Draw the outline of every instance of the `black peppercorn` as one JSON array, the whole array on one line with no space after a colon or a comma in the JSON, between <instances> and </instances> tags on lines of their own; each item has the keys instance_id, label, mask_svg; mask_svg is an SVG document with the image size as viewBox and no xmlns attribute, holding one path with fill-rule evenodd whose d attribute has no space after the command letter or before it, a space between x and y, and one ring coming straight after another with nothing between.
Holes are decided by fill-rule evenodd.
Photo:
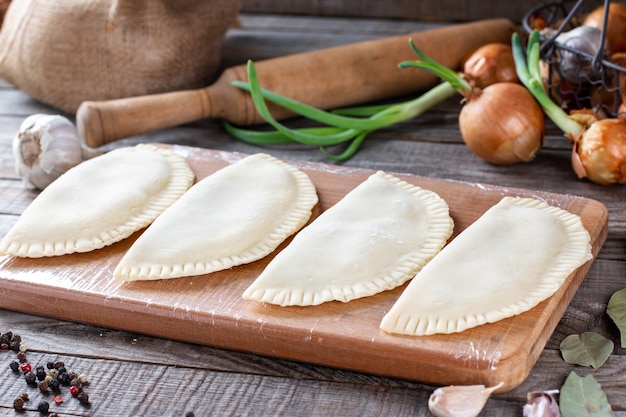
<instances>
[{"instance_id":1,"label":"black peppercorn","mask_svg":"<svg viewBox=\"0 0 626 417\"><path fill-rule=\"evenodd\" d=\"M88 394L83 391L80 391L76 396L76 397L80 403L85 404L89 402L89 398Z\"/></svg>"},{"instance_id":2,"label":"black peppercorn","mask_svg":"<svg viewBox=\"0 0 626 417\"><path fill-rule=\"evenodd\" d=\"M19 361L20 362L22 363L27 361L26 355L25 352L20 351L20 352L17 353L17 357Z\"/></svg>"},{"instance_id":3,"label":"black peppercorn","mask_svg":"<svg viewBox=\"0 0 626 417\"><path fill-rule=\"evenodd\" d=\"M69 386L71 381L71 380L68 374L66 373L59 373L58 379L62 385Z\"/></svg>"},{"instance_id":4,"label":"black peppercorn","mask_svg":"<svg viewBox=\"0 0 626 417\"><path fill-rule=\"evenodd\" d=\"M51 379L48 384L50 389L54 391L59 391L60 387L60 382L57 380L59 379Z\"/></svg>"},{"instance_id":5,"label":"black peppercorn","mask_svg":"<svg viewBox=\"0 0 626 417\"><path fill-rule=\"evenodd\" d=\"M37 366L36 369L36 373L35 371L36 376L39 381L43 381L44 380L46 376L46 372L43 366Z\"/></svg>"},{"instance_id":6,"label":"black peppercorn","mask_svg":"<svg viewBox=\"0 0 626 417\"><path fill-rule=\"evenodd\" d=\"M43 414L47 414L49 411L49 407L50 407L49 403L45 401L41 401L38 405L37 408L39 412Z\"/></svg>"},{"instance_id":7,"label":"black peppercorn","mask_svg":"<svg viewBox=\"0 0 626 417\"><path fill-rule=\"evenodd\" d=\"M49 369L53 369L54 367L54 362L50 361L48 363L47 361L46 367Z\"/></svg>"},{"instance_id":8,"label":"black peppercorn","mask_svg":"<svg viewBox=\"0 0 626 417\"><path fill-rule=\"evenodd\" d=\"M39 390L43 393L45 393L49 391L49 381L44 379L43 381L39 382L38 386Z\"/></svg>"},{"instance_id":9,"label":"black peppercorn","mask_svg":"<svg viewBox=\"0 0 626 417\"><path fill-rule=\"evenodd\" d=\"M14 401L13 403L13 407L16 411L20 411L24 409L24 401L21 397L17 397Z\"/></svg>"},{"instance_id":10,"label":"black peppercorn","mask_svg":"<svg viewBox=\"0 0 626 417\"><path fill-rule=\"evenodd\" d=\"M10 367L13 372L18 373L20 372L20 367L18 362L17 361L13 361L10 363Z\"/></svg>"},{"instance_id":11,"label":"black peppercorn","mask_svg":"<svg viewBox=\"0 0 626 417\"><path fill-rule=\"evenodd\" d=\"M27 384L32 386L36 386L37 384L37 379L35 373L31 372L27 372L24 376Z\"/></svg>"},{"instance_id":12,"label":"black peppercorn","mask_svg":"<svg viewBox=\"0 0 626 417\"><path fill-rule=\"evenodd\" d=\"M9 345L9 350L13 351L14 352L19 352L20 350L20 345L21 345L20 341L11 341Z\"/></svg>"},{"instance_id":13,"label":"black peppercorn","mask_svg":"<svg viewBox=\"0 0 626 417\"><path fill-rule=\"evenodd\" d=\"M64 362L60 361L58 361L54 363L54 367L55 369L64 368L65 366Z\"/></svg>"},{"instance_id":14,"label":"black peppercorn","mask_svg":"<svg viewBox=\"0 0 626 417\"><path fill-rule=\"evenodd\" d=\"M0 336L0 343L9 343L13 337L13 333L10 331L8 331Z\"/></svg>"}]
</instances>

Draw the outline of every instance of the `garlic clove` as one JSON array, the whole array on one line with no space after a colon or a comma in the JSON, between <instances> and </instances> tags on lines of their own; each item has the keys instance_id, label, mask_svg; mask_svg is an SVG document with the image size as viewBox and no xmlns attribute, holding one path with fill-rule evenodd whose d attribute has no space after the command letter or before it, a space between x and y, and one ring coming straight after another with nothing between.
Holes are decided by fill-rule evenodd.
<instances>
[{"instance_id":1,"label":"garlic clove","mask_svg":"<svg viewBox=\"0 0 626 417\"><path fill-rule=\"evenodd\" d=\"M536 392L531 392L527 394L527 403L523 408L523 417L560 417L560 411L558 402L556 396L559 392L559 390L548 390L550 391Z\"/></svg>"},{"instance_id":2,"label":"garlic clove","mask_svg":"<svg viewBox=\"0 0 626 417\"><path fill-rule=\"evenodd\" d=\"M483 385L449 386L437 388L430 397L428 402L429 410L437 417L476 417L483 408L492 392L503 386L503 381L497 385L488 388Z\"/></svg>"},{"instance_id":3,"label":"garlic clove","mask_svg":"<svg viewBox=\"0 0 626 417\"><path fill-rule=\"evenodd\" d=\"M76 128L71 121L60 115L35 114L26 118L22 123L18 132L13 140L13 153L16 171L27 186L43 189L62 174L84 160L100 154L98 150L92 149L86 146L80 137Z\"/></svg>"}]
</instances>

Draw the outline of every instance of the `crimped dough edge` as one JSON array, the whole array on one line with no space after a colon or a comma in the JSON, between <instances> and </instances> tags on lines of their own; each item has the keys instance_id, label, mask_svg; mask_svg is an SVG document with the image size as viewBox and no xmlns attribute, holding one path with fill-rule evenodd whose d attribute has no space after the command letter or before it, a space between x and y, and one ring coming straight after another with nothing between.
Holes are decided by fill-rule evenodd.
<instances>
[{"instance_id":1,"label":"crimped dough edge","mask_svg":"<svg viewBox=\"0 0 626 417\"><path fill-rule=\"evenodd\" d=\"M170 180L166 188L153 198L142 212L137 213L125 219L113 230L103 230L98 234L89 238L41 242L37 244L17 242L10 239L10 232L0 243L0 253L20 257L27 257L34 258L58 256L74 253L81 253L93 251L123 240L152 222L162 212L185 192L194 181L195 175L183 157L169 150L148 144L138 144L133 147L119 148L111 152L122 152L126 150L137 149L155 152L164 157L168 163L170 170ZM97 163L97 157L82 163Z\"/></svg>"},{"instance_id":2,"label":"crimped dough edge","mask_svg":"<svg viewBox=\"0 0 626 417\"><path fill-rule=\"evenodd\" d=\"M263 258L273 252L281 243L307 223L311 216L313 207L318 203L317 189L307 174L293 166L277 158L265 153L257 153L247 157L260 157L285 169L295 179L298 192L298 198L284 217L282 221L273 231L258 242L247 251L218 259L209 259L203 262L190 262L173 265L158 265L130 267L117 267L114 271L114 279L131 281L136 280L152 280L176 278L208 274L240 265L250 263Z\"/></svg>"},{"instance_id":3,"label":"crimped dough edge","mask_svg":"<svg viewBox=\"0 0 626 417\"><path fill-rule=\"evenodd\" d=\"M369 281L346 287L332 287L319 291L312 292L301 288L261 288L255 289L253 284L243 293L243 298L247 300L262 302L284 306L312 306L331 301L348 302L352 300L377 294L384 291L393 289L412 279L419 270L440 251L452 234L454 226L453 220L449 214L449 206L438 194L407 182L383 171L378 171L373 175L381 177L400 189L417 197L425 206L428 213L432 216L429 229L429 235L423 247L403 256L398 264L390 271L381 276L374 277Z\"/></svg>"},{"instance_id":4,"label":"crimped dough edge","mask_svg":"<svg viewBox=\"0 0 626 417\"><path fill-rule=\"evenodd\" d=\"M436 334L448 334L461 332L488 323L492 323L526 312L551 296L560 288L568 277L579 267L592 258L590 235L583 225L579 216L568 211L534 198L505 196L501 201L511 201L518 206L543 210L551 214L565 226L569 243L565 251L559 254L558 262L551 264L551 268L544 273L545 280L530 293L525 295L517 302L492 311L486 310L482 313L458 317L454 320L448 317L443 317L419 314L419 311L399 314L394 314L393 309L383 317L380 327L384 332L414 336L426 336Z\"/></svg>"}]
</instances>

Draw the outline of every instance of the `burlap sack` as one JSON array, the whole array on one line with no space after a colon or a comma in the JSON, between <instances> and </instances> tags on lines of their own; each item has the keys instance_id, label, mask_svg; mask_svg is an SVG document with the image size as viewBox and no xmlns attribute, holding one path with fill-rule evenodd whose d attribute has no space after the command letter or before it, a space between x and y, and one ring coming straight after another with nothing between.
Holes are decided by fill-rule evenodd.
<instances>
[{"instance_id":1,"label":"burlap sack","mask_svg":"<svg viewBox=\"0 0 626 417\"><path fill-rule=\"evenodd\" d=\"M236 18L242 0L15 0L10 5L0 32L0 77L42 102L73 115L83 100L103 100L206 86L214 77L219 63L222 40L227 29Z\"/></svg>"}]
</instances>

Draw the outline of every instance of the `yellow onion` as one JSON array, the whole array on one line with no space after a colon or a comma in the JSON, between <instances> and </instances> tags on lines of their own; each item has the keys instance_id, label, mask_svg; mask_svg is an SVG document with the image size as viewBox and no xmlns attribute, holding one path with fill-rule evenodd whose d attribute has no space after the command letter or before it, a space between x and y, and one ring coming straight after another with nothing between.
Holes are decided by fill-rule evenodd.
<instances>
[{"instance_id":1,"label":"yellow onion","mask_svg":"<svg viewBox=\"0 0 626 417\"><path fill-rule=\"evenodd\" d=\"M459 126L463 139L470 150L488 162L495 164L511 164L521 162L527 162L533 159L542 146L545 128L543 111L528 90L520 84L506 82L494 84L483 89L474 89L472 93L467 96L467 101L459 114Z\"/></svg>"},{"instance_id":2,"label":"yellow onion","mask_svg":"<svg viewBox=\"0 0 626 417\"><path fill-rule=\"evenodd\" d=\"M489 43L479 48L471 54L463 64L463 73L467 79L474 82L477 87L483 88L489 85L499 82L519 82L515 67L511 46L507 44L497 43Z\"/></svg>"},{"instance_id":3,"label":"yellow onion","mask_svg":"<svg viewBox=\"0 0 626 417\"><path fill-rule=\"evenodd\" d=\"M611 53L622 52L626 52L626 5L620 3L612 2L609 6L607 21L606 36L605 40L606 46ZM587 16L583 22L583 26L589 26L601 29L603 28L605 6L599 6Z\"/></svg>"},{"instance_id":4,"label":"yellow onion","mask_svg":"<svg viewBox=\"0 0 626 417\"><path fill-rule=\"evenodd\" d=\"M575 143L572 155L572 166L579 178L587 178L595 183L604 185L615 184L626 184L626 122L616 119L602 119L591 124Z\"/></svg>"},{"instance_id":5,"label":"yellow onion","mask_svg":"<svg viewBox=\"0 0 626 417\"><path fill-rule=\"evenodd\" d=\"M459 114L459 127L463 140L471 151L488 162L495 164L511 164L531 161L541 148L545 131L543 111L530 92L521 84L510 82L499 82L483 88L478 87L467 78L425 56L410 40L410 44L419 59L399 63L400 68L415 67L429 71L437 75L464 97L464 104Z\"/></svg>"}]
</instances>

